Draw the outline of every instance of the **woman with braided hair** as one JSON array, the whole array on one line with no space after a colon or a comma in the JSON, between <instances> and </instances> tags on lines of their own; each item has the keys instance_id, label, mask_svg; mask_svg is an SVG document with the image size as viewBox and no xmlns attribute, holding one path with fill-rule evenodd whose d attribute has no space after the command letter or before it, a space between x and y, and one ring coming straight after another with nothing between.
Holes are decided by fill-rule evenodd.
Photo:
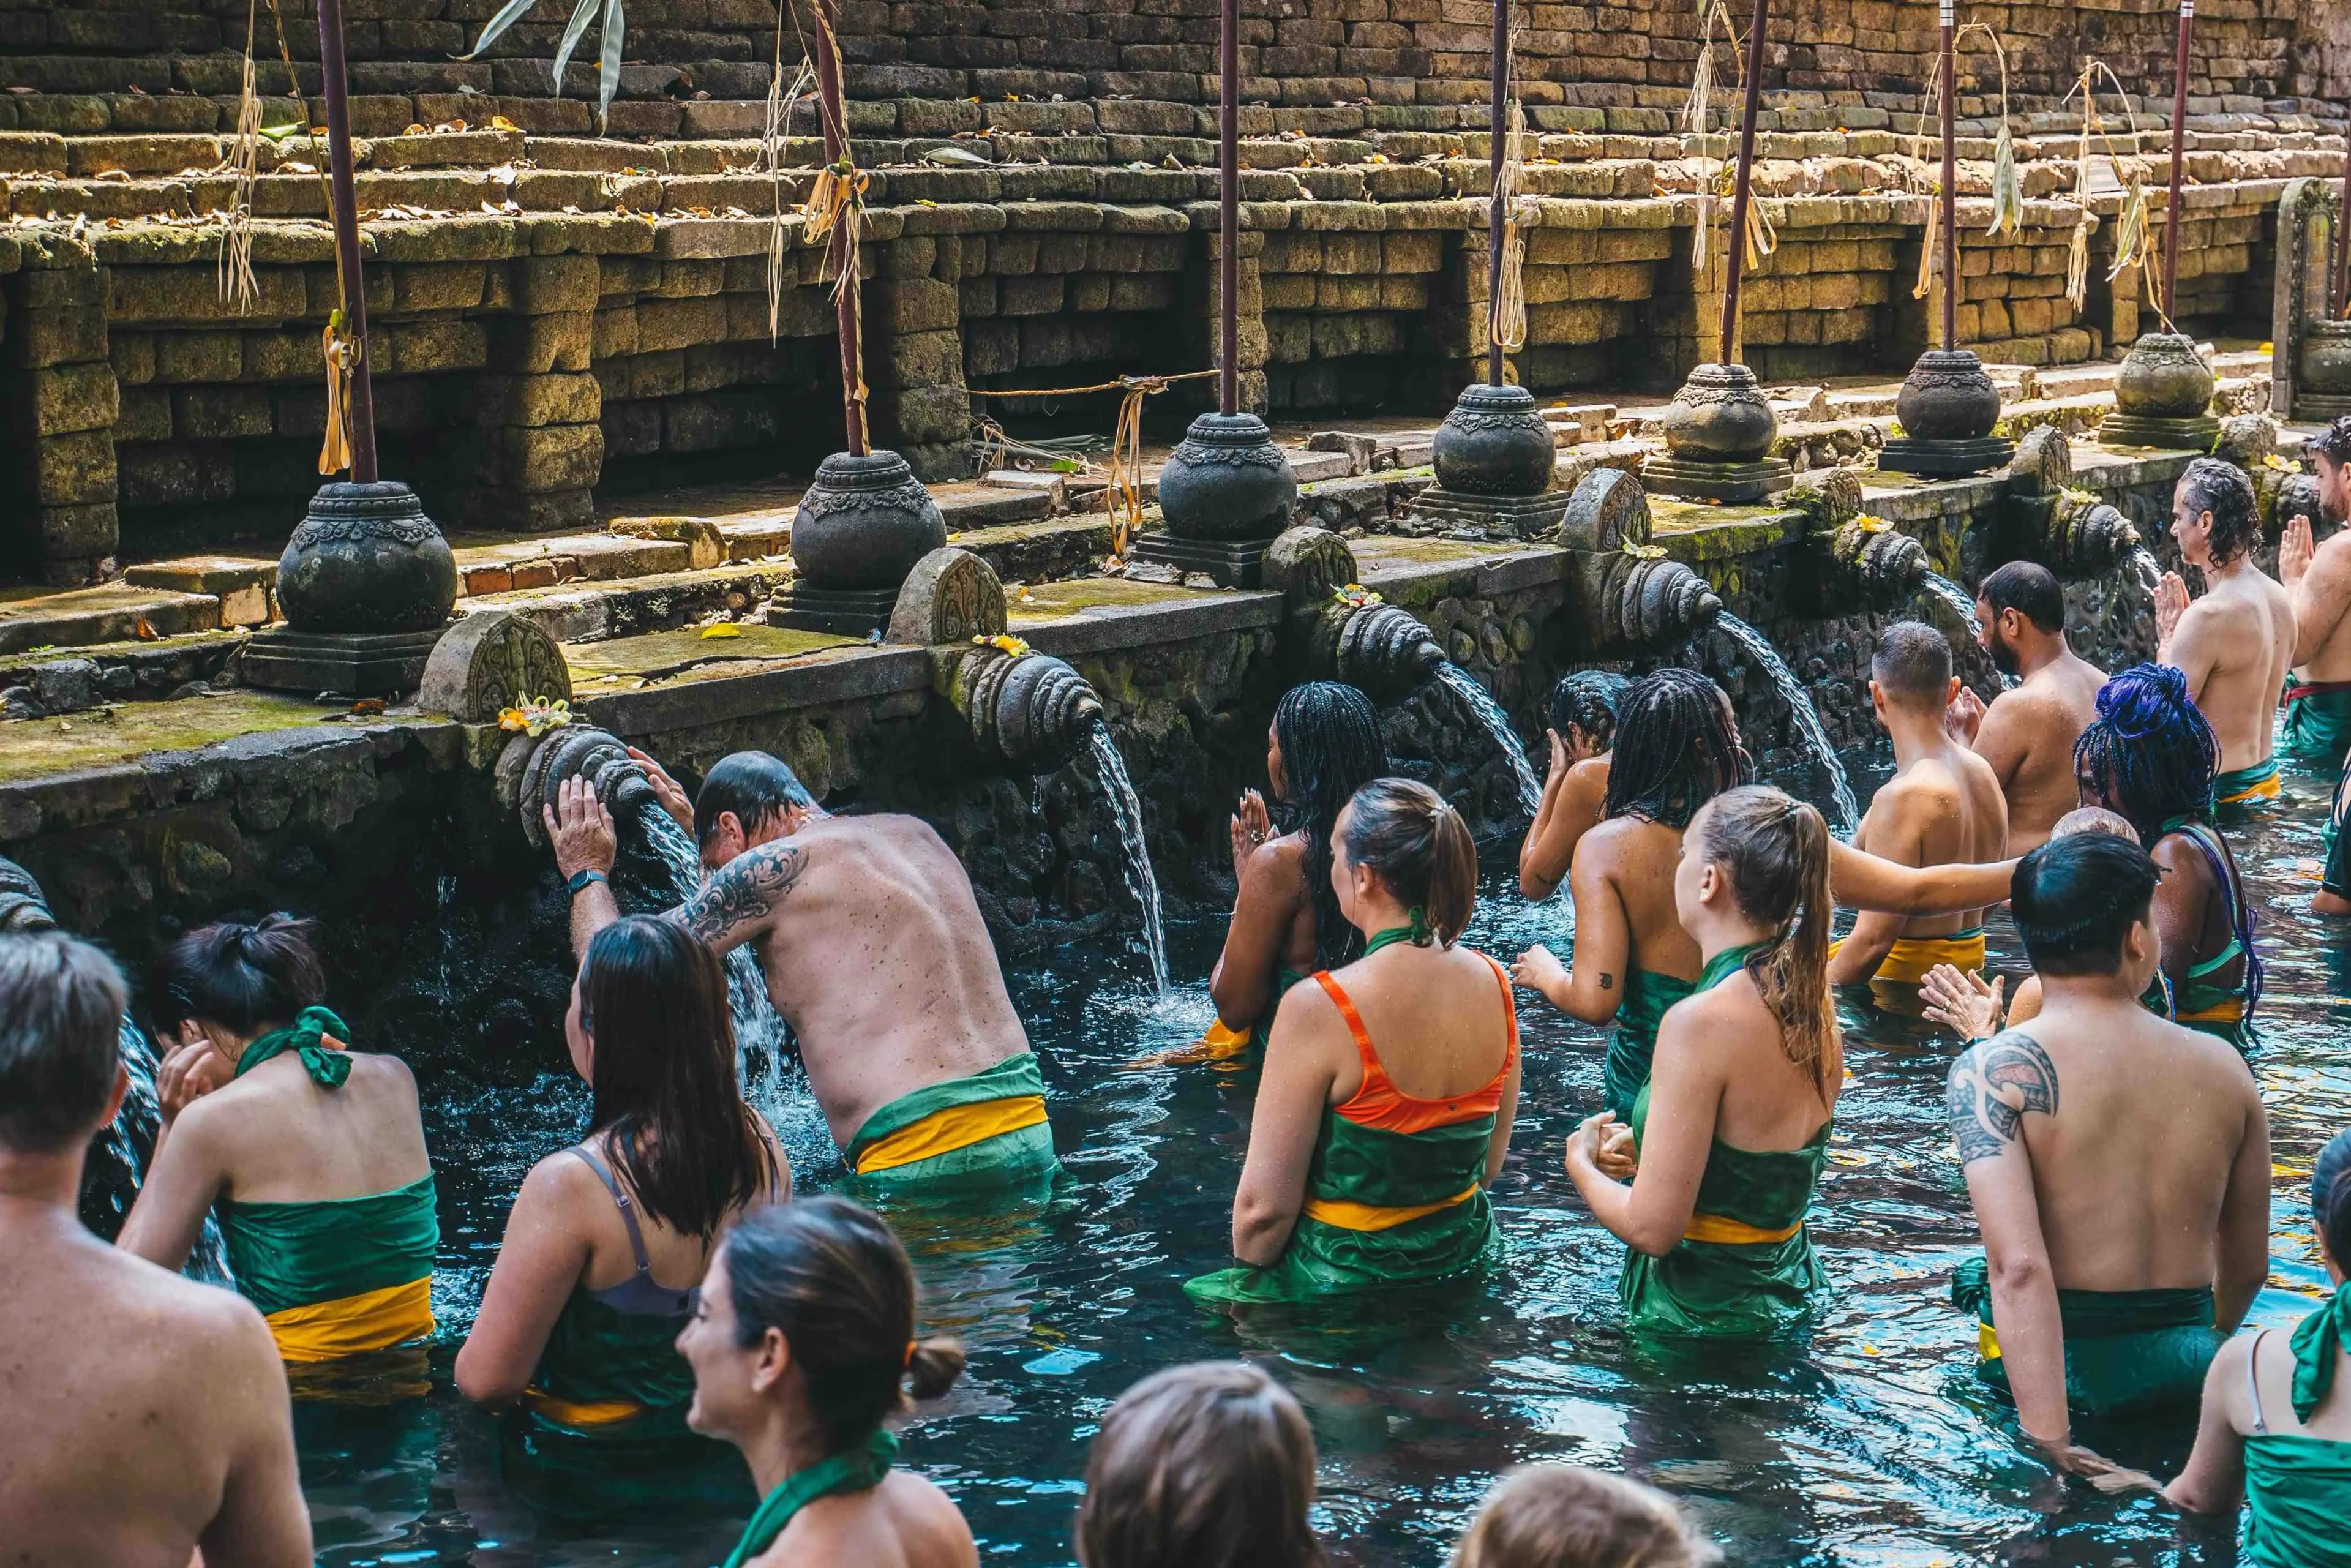
<instances>
[{"instance_id":1,"label":"woman with braided hair","mask_svg":"<svg viewBox=\"0 0 2351 1568\"><path fill-rule=\"evenodd\" d=\"M1549 768L1535 821L1526 833L1520 858L1520 890L1528 898L1548 899L1566 878L1581 836L1603 820L1619 706L1631 683L1620 674L1581 669L1569 674L1555 685L1548 704Z\"/></svg>"},{"instance_id":2,"label":"woman with braided hair","mask_svg":"<svg viewBox=\"0 0 2351 1568\"><path fill-rule=\"evenodd\" d=\"M1255 789L1245 792L1230 824L1237 894L1224 947L1210 977L1210 992L1218 1014L1202 1045L1211 1059L1238 1055L1290 987L1311 972L1346 962L1357 936L1340 915L1331 883L1332 837L1339 815L1358 788L1389 770L1375 709L1360 689L1340 683L1317 681L1292 687L1278 703L1268 734L1267 769L1276 803L1272 814Z\"/></svg>"},{"instance_id":3,"label":"woman with braided hair","mask_svg":"<svg viewBox=\"0 0 2351 1568\"><path fill-rule=\"evenodd\" d=\"M1619 1286L1630 1329L1708 1335L1770 1333L1802 1322L1826 1281L1802 1225L1825 1155L1843 1072L1842 1044L1826 974L1833 907L1829 887L1830 834L1818 810L1769 787L1740 787L1711 800L1693 819L1671 883L1680 922L1704 956L1693 993L1669 1009L1659 1029L1653 1074L1634 1101L1629 1160L1613 1113L1588 1117L1568 1142L1566 1169L1599 1221L1630 1247Z\"/></svg>"},{"instance_id":4,"label":"woman with braided hair","mask_svg":"<svg viewBox=\"0 0 2351 1568\"><path fill-rule=\"evenodd\" d=\"M2105 807L2129 821L2163 872L2153 905L2161 944L2161 969L2145 998L2150 1009L2245 1050L2262 985L2262 965L2256 949L2253 912L2230 847L2211 821L2220 747L2209 723L2189 695L2185 674L2170 665L2140 664L2114 675L2098 693L2097 716L2075 745L2075 770L2082 805Z\"/></svg>"}]
</instances>

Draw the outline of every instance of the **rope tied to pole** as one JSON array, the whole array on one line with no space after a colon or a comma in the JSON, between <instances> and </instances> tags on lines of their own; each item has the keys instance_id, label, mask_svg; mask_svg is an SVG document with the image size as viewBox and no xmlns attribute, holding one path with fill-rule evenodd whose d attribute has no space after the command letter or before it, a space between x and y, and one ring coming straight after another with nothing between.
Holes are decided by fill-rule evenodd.
<instances>
[{"instance_id":1,"label":"rope tied to pole","mask_svg":"<svg viewBox=\"0 0 2351 1568\"><path fill-rule=\"evenodd\" d=\"M2064 101L2070 103L2076 93L2082 96L2084 119L2078 143L2074 187L2081 211L2070 244L2066 298L2078 311L2087 299L2088 237L2098 223L2090 208L2091 139L2095 135L2110 163L2119 168L2119 160L2095 106L2096 77L2103 72L2122 105L2135 148L2138 131L2126 92L2109 67L2091 57ZM2151 226L2143 165L2135 153L2118 225L2114 260L2104 275L2110 284L2133 267L2140 268L2143 295L2168 329L2172 323L2162 308L2151 271L2144 265L2152 252Z\"/></svg>"},{"instance_id":2,"label":"rope tied to pole","mask_svg":"<svg viewBox=\"0 0 2351 1568\"><path fill-rule=\"evenodd\" d=\"M1134 533L1139 528L1144 503L1142 494L1141 420L1144 401L1178 382L1216 377L1222 372L1216 369L1162 374L1123 374L1113 380L1074 388L1054 389L970 389L967 394L973 399L1047 398L1081 395L1115 391L1123 392L1108 457L1108 486L1116 505L1113 516L1113 554L1123 559ZM983 468L1016 444L996 422L982 415L974 422L981 445Z\"/></svg>"},{"instance_id":3,"label":"rope tied to pole","mask_svg":"<svg viewBox=\"0 0 2351 1568\"><path fill-rule=\"evenodd\" d=\"M353 444L351 387L362 354L362 344L349 332L345 312L340 307L332 311L321 334L322 356L325 362L327 406L324 434L317 471L322 475L339 472L351 466Z\"/></svg>"},{"instance_id":4,"label":"rope tied to pole","mask_svg":"<svg viewBox=\"0 0 2351 1568\"><path fill-rule=\"evenodd\" d=\"M1526 231L1541 225L1541 211L1539 200L1522 191L1525 175L1524 118L1521 103L1514 95L1508 103L1507 149L1501 162L1495 193L1504 212L1501 244L1500 289L1491 307L1489 327L1491 340L1508 352L1523 348L1528 333L1525 270Z\"/></svg>"}]
</instances>

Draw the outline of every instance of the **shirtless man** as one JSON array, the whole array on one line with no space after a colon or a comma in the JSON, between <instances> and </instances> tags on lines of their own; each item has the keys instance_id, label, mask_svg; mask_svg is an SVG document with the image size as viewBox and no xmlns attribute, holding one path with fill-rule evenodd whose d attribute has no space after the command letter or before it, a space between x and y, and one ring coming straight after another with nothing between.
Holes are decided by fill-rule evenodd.
<instances>
[{"instance_id":1,"label":"shirtless man","mask_svg":"<svg viewBox=\"0 0 2351 1568\"><path fill-rule=\"evenodd\" d=\"M1944 714L1961 686L1953 673L1950 648L1941 632L1921 623L1905 621L1889 626L1880 636L1873 659L1870 690L1876 716L1892 740L1897 771L1877 792L1855 833L1854 847L1886 860L1915 866L1995 862L2004 858L2008 809L1992 766L1949 736ZM1833 947L1826 974L1833 986L1876 980L1915 986L1939 962L1980 968L1985 956L1980 910L1920 919L1879 913L1860 914L1851 933Z\"/></svg>"},{"instance_id":2,"label":"shirtless man","mask_svg":"<svg viewBox=\"0 0 2351 1568\"><path fill-rule=\"evenodd\" d=\"M2011 906L2045 998L2039 1016L1963 1051L1948 1072L1948 1117L1986 1252L1956 1270L1953 1301L1979 1319L1980 1376L2011 1392L2024 1432L2073 1469L2069 1416L2168 1404L2193 1409L2210 1356L2242 1320L2267 1271L2270 1152L2267 1124L2256 1083L2241 1058L2225 1043L2157 1018L2137 1000L2157 968L2159 943L2150 909L2158 868L2142 849L2104 831L2055 838L2019 863Z\"/></svg>"},{"instance_id":3,"label":"shirtless man","mask_svg":"<svg viewBox=\"0 0 2351 1568\"><path fill-rule=\"evenodd\" d=\"M2177 573L2165 573L2155 598L2159 643L2156 660L2184 671L2191 696L2215 731L2222 749L2215 803L2237 806L2280 793L2273 743L2277 701L2296 653L2296 620L2293 598L2257 567L2251 555L2259 528L2252 488L2241 470L2210 457L2192 460L2176 486L2172 529L2184 560L2202 570L2207 591L2191 604L2185 583Z\"/></svg>"},{"instance_id":4,"label":"shirtless man","mask_svg":"<svg viewBox=\"0 0 2351 1568\"><path fill-rule=\"evenodd\" d=\"M2095 697L2105 674L2073 653L2065 634L2064 597L2056 578L2043 565L2019 560L2001 566L1982 580L1976 610L1982 625L1981 644L2000 672L2020 681L1985 707L1971 690L1961 685L1945 720L1954 736L1991 765L2007 801L2009 854L2022 854L2045 841L2054 822L2076 806L2073 746L2095 715Z\"/></svg>"},{"instance_id":5,"label":"shirtless man","mask_svg":"<svg viewBox=\"0 0 2351 1568\"><path fill-rule=\"evenodd\" d=\"M721 953L750 942L763 964L769 997L798 1036L812 1089L852 1168L875 1185L931 1189L1004 1186L1049 1176L1056 1167L1039 1066L1013 1007L966 871L937 833L917 819L894 814L839 818L825 813L789 768L768 753L740 752L716 764L695 801L651 758L636 753L664 808L694 835L709 876L702 891L669 915ZM545 815L559 869L570 883L575 952L620 913L606 880L616 852L612 823L586 780L571 779Z\"/></svg>"},{"instance_id":6,"label":"shirtless man","mask_svg":"<svg viewBox=\"0 0 2351 1568\"><path fill-rule=\"evenodd\" d=\"M2293 598L2295 616L2294 681L2287 690L2277 749L2289 758L2326 767L2340 766L2351 743L2351 529L2339 529L2322 545L2315 541L2312 519L2298 514L2290 519L2280 540L2280 578ZM2351 416L2341 417L2309 444L2315 463L2322 517L2337 525L2351 518Z\"/></svg>"},{"instance_id":7,"label":"shirtless man","mask_svg":"<svg viewBox=\"0 0 2351 1568\"><path fill-rule=\"evenodd\" d=\"M57 932L0 937L0 1321L7 1323L7 1354L0 1358L0 1403L11 1429L0 1447L0 1557L47 1568L188 1568L198 1547L214 1568L308 1568L312 1539L297 1474L287 1379L262 1314L235 1293L185 1281L101 1241L80 1226L75 1207L89 1140L113 1118L129 1084L116 1043L126 988L113 963L96 948Z\"/></svg>"}]
</instances>

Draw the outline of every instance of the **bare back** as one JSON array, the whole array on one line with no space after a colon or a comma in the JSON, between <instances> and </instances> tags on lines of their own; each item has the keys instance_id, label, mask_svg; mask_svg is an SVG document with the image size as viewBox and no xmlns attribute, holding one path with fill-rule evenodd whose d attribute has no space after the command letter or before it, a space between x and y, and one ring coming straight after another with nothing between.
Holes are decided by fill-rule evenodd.
<instances>
[{"instance_id":1,"label":"bare back","mask_svg":"<svg viewBox=\"0 0 2351 1568\"><path fill-rule=\"evenodd\" d=\"M971 1568L977 1561L977 1550L967 1524L952 1500L934 1482L904 1469L893 1469L880 1485L864 1491L827 1496L810 1502L790 1521L768 1552L752 1561L752 1568L793 1568L805 1563L855 1563L861 1568Z\"/></svg>"},{"instance_id":2,"label":"bare back","mask_svg":"<svg viewBox=\"0 0 2351 1568\"><path fill-rule=\"evenodd\" d=\"M1620 911L1628 946L1628 967L1694 981L1704 963L1698 945L1683 927L1675 905L1673 878L1682 847L1683 831L1630 815L1607 820L1587 834L1576 849L1579 873L1587 855L1595 874ZM1586 913L1580 886L1576 907L1578 939L1575 956L1580 969L1585 954ZM1614 980L1620 994L1625 981L1620 974Z\"/></svg>"},{"instance_id":3,"label":"bare back","mask_svg":"<svg viewBox=\"0 0 2351 1568\"><path fill-rule=\"evenodd\" d=\"M2292 598L2249 560L2241 560L2233 570L2208 572L2209 591L2188 607L2168 645L2169 660L2187 673L2190 695L2220 741L2222 771L2233 771L2259 765L2272 755L2277 700L2284 685L2294 650L2296 627Z\"/></svg>"},{"instance_id":4,"label":"bare back","mask_svg":"<svg viewBox=\"0 0 2351 1568\"><path fill-rule=\"evenodd\" d=\"M1832 1117L1844 1079L1841 1042L1832 1044L1819 1076L1790 1060L1782 1044L1782 1029L1743 969L1707 990L1675 1004L1660 1026L1657 1061L1661 1072L1677 1072L1683 1063L1669 1061L1668 1053L1683 1058L1694 1075L1717 1092L1713 1137L1735 1148L1758 1152L1788 1151L1804 1146Z\"/></svg>"},{"instance_id":5,"label":"bare back","mask_svg":"<svg viewBox=\"0 0 2351 1568\"><path fill-rule=\"evenodd\" d=\"M0 1319L8 1324L8 1354L0 1357L0 1403L12 1430L0 1448L0 1550L8 1562L70 1568L186 1568L199 1544L211 1563L253 1568L297 1568L310 1562L309 1531L296 1475L287 1383L275 1344L257 1311L230 1292L185 1281L96 1239L62 1210L33 1216L24 1203L0 1198Z\"/></svg>"},{"instance_id":6,"label":"bare back","mask_svg":"<svg viewBox=\"0 0 2351 1568\"><path fill-rule=\"evenodd\" d=\"M2007 802L2007 853L2022 855L2046 841L2055 822L2080 803L2073 760L2074 744L2096 716L2095 700L2105 674L2070 653L2028 675L2014 690L2000 694L1986 711L1973 749L1991 766Z\"/></svg>"},{"instance_id":7,"label":"bare back","mask_svg":"<svg viewBox=\"0 0 2351 1568\"><path fill-rule=\"evenodd\" d=\"M256 1067L191 1107L174 1135L200 1127L223 1150L223 1197L243 1202L311 1202L368 1197L415 1183L430 1172L415 1081L403 1061L386 1054L350 1052L351 1072L341 1086L328 1090L312 1082L298 1058L289 1052Z\"/></svg>"},{"instance_id":8,"label":"bare back","mask_svg":"<svg viewBox=\"0 0 2351 1568\"><path fill-rule=\"evenodd\" d=\"M935 831L912 816L821 817L786 837L758 845L722 868L676 917L721 952L747 940L757 942L771 999L798 1035L811 1082L836 1141L845 1147L873 1110L918 1088L978 1072L1028 1049L1028 1039L1008 995L998 959L965 869Z\"/></svg>"},{"instance_id":9,"label":"bare back","mask_svg":"<svg viewBox=\"0 0 2351 1568\"><path fill-rule=\"evenodd\" d=\"M1908 760L1877 793L1855 836L1855 847L1900 864L1923 866L1997 862L2005 856L2007 841L2006 802L1997 776L1981 756L1947 740L1929 752ZM1917 917L1901 923L1900 935L1912 937L1945 936L1980 924L1980 909L1953 915Z\"/></svg>"}]
</instances>

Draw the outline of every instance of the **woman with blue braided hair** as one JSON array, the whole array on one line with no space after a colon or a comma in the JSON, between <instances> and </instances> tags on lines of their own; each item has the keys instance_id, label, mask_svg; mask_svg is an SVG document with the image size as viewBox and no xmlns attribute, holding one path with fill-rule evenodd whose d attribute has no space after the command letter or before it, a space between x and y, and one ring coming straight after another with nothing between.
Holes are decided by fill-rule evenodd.
<instances>
[{"instance_id":1,"label":"woman with blue braided hair","mask_svg":"<svg viewBox=\"0 0 2351 1568\"><path fill-rule=\"evenodd\" d=\"M2097 716L2075 745L2074 764L2081 803L2111 810L2128 821L2164 873L2153 905L2163 954L2157 981L2145 998L2149 1008L2245 1050L2263 970L2255 945L2253 915L2233 855L2211 821L2221 747L2190 695L2185 674L2170 665L2141 664L2115 674L2099 691Z\"/></svg>"}]
</instances>

